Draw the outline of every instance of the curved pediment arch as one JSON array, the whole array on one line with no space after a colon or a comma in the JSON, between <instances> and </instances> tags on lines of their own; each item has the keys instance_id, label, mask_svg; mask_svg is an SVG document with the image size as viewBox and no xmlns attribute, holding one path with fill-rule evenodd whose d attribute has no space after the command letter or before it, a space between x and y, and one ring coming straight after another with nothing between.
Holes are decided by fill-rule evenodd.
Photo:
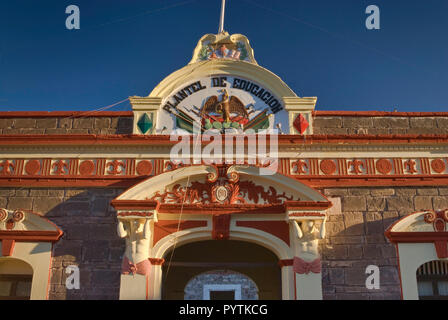
<instances>
[{"instance_id":1,"label":"curved pediment arch","mask_svg":"<svg viewBox=\"0 0 448 320\"><path fill-rule=\"evenodd\" d=\"M270 175L262 175L259 167L243 165L222 166L208 165L193 165L172 170L150 178L130 188L115 199L115 203L119 201L156 201L160 203L179 203L184 202L188 204L200 203L205 204L216 203L225 205L242 204L260 205L265 204L280 204L287 201L299 201L321 203L329 202L325 196L308 186L294 179L278 173Z\"/></svg>"}]
</instances>

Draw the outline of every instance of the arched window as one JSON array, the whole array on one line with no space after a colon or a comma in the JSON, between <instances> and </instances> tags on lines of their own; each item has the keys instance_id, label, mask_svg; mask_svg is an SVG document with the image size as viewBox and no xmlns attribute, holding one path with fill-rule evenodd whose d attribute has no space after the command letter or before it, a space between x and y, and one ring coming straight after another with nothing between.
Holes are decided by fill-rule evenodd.
<instances>
[{"instance_id":1,"label":"arched window","mask_svg":"<svg viewBox=\"0 0 448 320\"><path fill-rule=\"evenodd\" d=\"M0 259L0 300L30 300L33 273L32 266L21 260L12 258Z\"/></svg>"},{"instance_id":2,"label":"arched window","mask_svg":"<svg viewBox=\"0 0 448 320\"><path fill-rule=\"evenodd\" d=\"M448 300L448 262L443 261L439 260L435 260L426 263L420 266L417 271L417 278L419 299L426 300Z\"/></svg>"}]
</instances>

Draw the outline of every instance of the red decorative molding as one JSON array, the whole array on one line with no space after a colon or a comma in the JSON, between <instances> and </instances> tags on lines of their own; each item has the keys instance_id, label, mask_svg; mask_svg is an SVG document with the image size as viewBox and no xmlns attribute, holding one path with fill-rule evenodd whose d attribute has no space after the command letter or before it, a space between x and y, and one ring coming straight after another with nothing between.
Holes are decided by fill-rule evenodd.
<instances>
[{"instance_id":1,"label":"red decorative molding","mask_svg":"<svg viewBox=\"0 0 448 320\"><path fill-rule=\"evenodd\" d=\"M324 210L328 209L332 207L332 203L329 201L311 202L313 201L286 201L285 203L284 201L285 209L287 210L291 210L289 211L296 210L318 210L316 209Z\"/></svg>"},{"instance_id":2,"label":"red decorative molding","mask_svg":"<svg viewBox=\"0 0 448 320\"><path fill-rule=\"evenodd\" d=\"M382 174L389 174L392 170L392 165L389 159L381 159L377 161L376 165L376 169Z\"/></svg>"},{"instance_id":3,"label":"red decorative molding","mask_svg":"<svg viewBox=\"0 0 448 320\"><path fill-rule=\"evenodd\" d=\"M111 205L117 210L154 210L152 211L158 210L159 206L160 205L158 201L148 200L111 200Z\"/></svg>"},{"instance_id":4,"label":"red decorative molding","mask_svg":"<svg viewBox=\"0 0 448 320\"><path fill-rule=\"evenodd\" d=\"M0 113L0 118L37 118L60 117L68 117L72 118L87 117L133 117L133 111L4 111Z\"/></svg>"},{"instance_id":5,"label":"red decorative molding","mask_svg":"<svg viewBox=\"0 0 448 320\"><path fill-rule=\"evenodd\" d=\"M0 240L14 240L20 242L54 242L58 241L63 234L62 230L54 231L22 231L8 230L6 231L0 231Z\"/></svg>"},{"instance_id":6,"label":"red decorative molding","mask_svg":"<svg viewBox=\"0 0 448 320\"><path fill-rule=\"evenodd\" d=\"M320 166L321 171L326 175L331 175L335 173L337 168L335 162L332 160L326 159L321 161Z\"/></svg>"},{"instance_id":7,"label":"red decorative molding","mask_svg":"<svg viewBox=\"0 0 448 320\"><path fill-rule=\"evenodd\" d=\"M176 204L181 203L189 204L200 203L238 204L246 204L245 198L252 202L257 203L261 200L268 204L277 204L281 203L285 200L293 200L292 196L288 196L284 193L279 194L272 186L267 187L267 192L264 186L258 185L251 181L237 181L234 183L225 183L216 181L214 183L206 182L192 181L190 187L183 187L179 184L174 185L171 190L166 190L162 193L158 192L148 200L157 201L161 203L172 203ZM215 193L221 190L226 194L222 199Z\"/></svg>"},{"instance_id":8,"label":"red decorative molding","mask_svg":"<svg viewBox=\"0 0 448 320\"><path fill-rule=\"evenodd\" d=\"M95 169L95 165L93 161L91 160L86 160L80 163L79 170L80 174L86 176L93 175Z\"/></svg>"},{"instance_id":9,"label":"red decorative molding","mask_svg":"<svg viewBox=\"0 0 448 320\"><path fill-rule=\"evenodd\" d=\"M428 211L424 216L424 221L433 225L433 228L435 232L441 232L446 231L446 223L448 223L448 210L444 210L440 211Z\"/></svg>"},{"instance_id":10,"label":"red decorative molding","mask_svg":"<svg viewBox=\"0 0 448 320\"><path fill-rule=\"evenodd\" d=\"M41 166L40 165L40 161L38 160L29 160L25 166L25 172L29 175L36 175L39 171Z\"/></svg>"},{"instance_id":11,"label":"red decorative molding","mask_svg":"<svg viewBox=\"0 0 448 320\"><path fill-rule=\"evenodd\" d=\"M258 204L260 205L250 204L236 204L232 205L216 204L204 204L199 203L195 204L161 204L158 210L159 213L175 214L179 213L182 208L182 214L195 215L203 215L232 214L285 214L285 209L284 205L278 204L280 205Z\"/></svg>"},{"instance_id":12,"label":"red decorative molding","mask_svg":"<svg viewBox=\"0 0 448 320\"><path fill-rule=\"evenodd\" d=\"M160 220L154 223L154 227L153 246L161 239L169 235L178 231L195 228L206 227L207 225L207 221L201 220L190 220L186 221L182 220L183 221L175 220Z\"/></svg>"},{"instance_id":13,"label":"red decorative molding","mask_svg":"<svg viewBox=\"0 0 448 320\"><path fill-rule=\"evenodd\" d=\"M448 117L448 112L395 112L373 111L329 111L320 110L316 111L313 111L313 115L318 117L321 116L340 116L361 117Z\"/></svg>"},{"instance_id":14,"label":"red decorative molding","mask_svg":"<svg viewBox=\"0 0 448 320\"><path fill-rule=\"evenodd\" d=\"M7 256L12 256L15 244L15 240L7 239L2 239L2 256L6 257Z\"/></svg>"},{"instance_id":15,"label":"red decorative molding","mask_svg":"<svg viewBox=\"0 0 448 320\"><path fill-rule=\"evenodd\" d=\"M165 262L165 259L161 258L149 258L149 262L150 261L152 265L158 265L162 266Z\"/></svg>"},{"instance_id":16,"label":"red decorative molding","mask_svg":"<svg viewBox=\"0 0 448 320\"><path fill-rule=\"evenodd\" d=\"M177 144L180 141L170 140L170 135L96 135L92 134L60 135L29 135L0 135L0 145L58 145L62 146L69 145L78 145L82 146L89 145L120 145L124 146L133 145L151 145L168 146ZM448 144L448 135L411 135L407 134L403 135L309 135L305 136L299 135L278 135L276 138L278 145L313 144L366 144L418 144ZM200 145L208 145L213 139L208 140L204 138ZM189 143L194 144L195 142L191 135L183 138L189 140ZM268 146L270 143L270 136L266 136ZM249 143L249 139L243 139L246 145Z\"/></svg>"},{"instance_id":17,"label":"red decorative molding","mask_svg":"<svg viewBox=\"0 0 448 320\"><path fill-rule=\"evenodd\" d=\"M292 259L281 259L283 260L279 260L278 264L281 268L285 266L291 266L293 265L293 261L295 260Z\"/></svg>"},{"instance_id":18,"label":"red decorative molding","mask_svg":"<svg viewBox=\"0 0 448 320\"><path fill-rule=\"evenodd\" d=\"M436 159L431 161L431 168L437 173L442 173L446 170L446 166L444 161L440 159Z\"/></svg>"},{"instance_id":19,"label":"red decorative molding","mask_svg":"<svg viewBox=\"0 0 448 320\"><path fill-rule=\"evenodd\" d=\"M212 220L213 224L212 229L212 238L216 240L228 240L230 235L230 215L228 214L216 214L218 215L213 215L213 219Z\"/></svg>"},{"instance_id":20,"label":"red decorative molding","mask_svg":"<svg viewBox=\"0 0 448 320\"><path fill-rule=\"evenodd\" d=\"M152 173L153 169L153 167L151 161L145 160L141 160L137 165L136 170L138 175L149 175Z\"/></svg>"},{"instance_id":21,"label":"red decorative molding","mask_svg":"<svg viewBox=\"0 0 448 320\"><path fill-rule=\"evenodd\" d=\"M153 216L153 213L145 212L131 211L127 211L129 212L120 212L116 215L119 216L135 216L148 217Z\"/></svg>"},{"instance_id":22,"label":"red decorative molding","mask_svg":"<svg viewBox=\"0 0 448 320\"><path fill-rule=\"evenodd\" d=\"M390 229L385 232L386 237L393 243L434 243L436 250L438 258L448 258L448 232L390 232Z\"/></svg>"},{"instance_id":23,"label":"red decorative molding","mask_svg":"<svg viewBox=\"0 0 448 320\"><path fill-rule=\"evenodd\" d=\"M236 226L252 228L263 231L269 233L278 238L282 240L289 246L290 242L289 233L289 224L284 221L236 221Z\"/></svg>"},{"instance_id":24,"label":"red decorative molding","mask_svg":"<svg viewBox=\"0 0 448 320\"><path fill-rule=\"evenodd\" d=\"M403 160L399 158L381 159L365 158L353 158L323 159L309 158L307 159L281 159L278 169L282 172L290 172L289 176L307 184L311 187L390 186L408 186L445 185L448 180L448 159L419 158ZM28 160L18 159L8 159L0 160L0 186L26 186L31 184L37 187L58 187L62 186L85 187L102 187L106 186L129 187L145 179L150 175L162 173L164 160L158 159L147 160L133 159L116 159L110 161L104 158L96 159L54 159L45 158ZM252 181L247 181L237 184L227 177L229 183L225 185L230 196L225 202L243 201L241 194L249 195L258 194L267 201L283 201L287 199L286 195L276 194L275 190L269 189L263 192ZM188 191L187 200L199 201L194 197L213 199L218 185L195 185L201 196L194 191ZM178 185L179 190L168 190L157 195L169 202L182 201L185 190ZM172 167L167 166L167 170Z\"/></svg>"}]
</instances>

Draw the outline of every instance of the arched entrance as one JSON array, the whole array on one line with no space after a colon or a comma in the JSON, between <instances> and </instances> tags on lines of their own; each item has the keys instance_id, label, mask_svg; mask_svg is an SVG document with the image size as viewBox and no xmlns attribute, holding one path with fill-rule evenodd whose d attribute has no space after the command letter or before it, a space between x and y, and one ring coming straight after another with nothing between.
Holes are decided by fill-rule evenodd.
<instances>
[{"instance_id":1,"label":"arched entrance","mask_svg":"<svg viewBox=\"0 0 448 320\"><path fill-rule=\"evenodd\" d=\"M185 299L185 289L192 279L200 275L208 272L209 274L195 283L195 287L190 289L198 290L195 297L200 297L205 285L215 285L218 289L220 285L233 285L240 286L242 290L251 290L251 284L243 277L239 277L238 274L244 275L255 283L258 290L258 298L264 300L278 300L282 299L281 284L281 272L276 255L264 247L248 242L232 240L222 241L211 240L190 243L169 251L165 257L165 263L162 269L163 274L162 281L162 299ZM242 292L242 299L251 295Z\"/></svg>"},{"instance_id":2,"label":"arched entrance","mask_svg":"<svg viewBox=\"0 0 448 320\"><path fill-rule=\"evenodd\" d=\"M260 284L256 275L251 276L238 265L230 270L245 274L254 280L261 289L260 299L322 299L321 263L317 242L325 236L325 223L326 211L332 204L319 192L292 178L278 173L267 175L262 174L259 167L244 165L194 165L171 170L147 179L124 192L111 203L117 211L119 236L126 239L126 249L122 269L120 299L183 299L183 292L187 281L199 273L214 269L222 269L222 263L252 263L251 270L256 263L269 263L276 273L272 278L264 276ZM180 279L182 286L170 290L163 281L170 281L170 253L174 248L187 256L198 253L210 252L209 256L221 252L213 260L203 261L199 256L189 260L171 260L175 263L215 263L206 267L195 265L199 269ZM206 242L206 247L193 250L190 246L201 246L201 242ZM271 258L259 259L267 251ZM238 254L248 260L235 260ZM273 279L277 281L275 285L266 284ZM251 253L261 253L251 257ZM165 269L169 276L165 279Z\"/></svg>"}]
</instances>

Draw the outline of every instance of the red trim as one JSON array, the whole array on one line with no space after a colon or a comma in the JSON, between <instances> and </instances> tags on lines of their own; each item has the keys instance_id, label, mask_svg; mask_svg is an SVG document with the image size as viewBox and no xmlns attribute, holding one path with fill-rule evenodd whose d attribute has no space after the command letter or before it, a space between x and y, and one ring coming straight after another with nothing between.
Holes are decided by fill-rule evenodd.
<instances>
[{"instance_id":1,"label":"red trim","mask_svg":"<svg viewBox=\"0 0 448 320\"><path fill-rule=\"evenodd\" d=\"M285 214L285 208L283 205L257 204L245 204L223 205L218 203L216 204L202 204L184 204L182 207L182 204L161 204L158 213L165 213L178 214L183 206L182 214L205 214L209 215L230 214Z\"/></svg>"},{"instance_id":2,"label":"red trim","mask_svg":"<svg viewBox=\"0 0 448 320\"><path fill-rule=\"evenodd\" d=\"M149 258L149 262L150 261L152 265L161 265L161 266L165 263L165 259L161 258Z\"/></svg>"},{"instance_id":3,"label":"red trim","mask_svg":"<svg viewBox=\"0 0 448 320\"><path fill-rule=\"evenodd\" d=\"M126 117L133 117L133 111L5 111L0 113L0 118L11 118L24 117L28 118L39 117L85 117L86 115L91 115L97 117L117 117L121 116ZM448 112L396 112L374 111L333 111L320 110L312 112L314 116L341 116L364 117L448 117Z\"/></svg>"},{"instance_id":4,"label":"red trim","mask_svg":"<svg viewBox=\"0 0 448 320\"><path fill-rule=\"evenodd\" d=\"M448 117L448 112L395 112L373 111L330 111L321 110L317 111L313 111L313 116L340 116L361 117Z\"/></svg>"},{"instance_id":5,"label":"red trim","mask_svg":"<svg viewBox=\"0 0 448 320\"><path fill-rule=\"evenodd\" d=\"M252 228L266 232L280 239L285 242L288 246L290 245L289 230L289 224L284 221L236 221L236 226Z\"/></svg>"},{"instance_id":6,"label":"red trim","mask_svg":"<svg viewBox=\"0 0 448 320\"><path fill-rule=\"evenodd\" d=\"M293 265L293 261L295 260L292 259L281 259L283 260L279 260L278 264L281 268L285 266L291 266Z\"/></svg>"},{"instance_id":7,"label":"red trim","mask_svg":"<svg viewBox=\"0 0 448 320\"><path fill-rule=\"evenodd\" d=\"M20 135L0 135L0 145L103 145L175 145L180 141L181 137L176 141L170 141L170 135L136 135L132 134L124 135L101 135L87 134L45 135L24 134ZM311 135L307 136L297 135L277 135L279 145L310 144L372 144L413 144L436 143L448 143L448 135L417 135L402 134L398 135ZM214 139L203 139L202 145L208 145ZM234 135L233 137L224 137L221 139L235 139ZM191 141L193 144L193 137L188 135ZM266 143L270 143L268 134ZM246 145L249 139L244 139Z\"/></svg>"},{"instance_id":8,"label":"red trim","mask_svg":"<svg viewBox=\"0 0 448 320\"><path fill-rule=\"evenodd\" d=\"M395 243L396 254L397 256L398 270L400 282L400 288L401 300L403 300L403 290L402 283L401 270L400 263L399 252L398 243Z\"/></svg>"},{"instance_id":9,"label":"red trim","mask_svg":"<svg viewBox=\"0 0 448 320\"><path fill-rule=\"evenodd\" d=\"M448 231L440 232L392 232L388 229L385 233L386 237L393 243L425 243L437 241L448 241Z\"/></svg>"},{"instance_id":10,"label":"red trim","mask_svg":"<svg viewBox=\"0 0 448 320\"><path fill-rule=\"evenodd\" d=\"M54 246L52 242L51 247L50 255L49 270L48 279L47 283L46 296L46 300L49 300L49 295L51 279L52 274L51 271L52 267L53 253L53 248Z\"/></svg>"},{"instance_id":11,"label":"red trim","mask_svg":"<svg viewBox=\"0 0 448 320\"><path fill-rule=\"evenodd\" d=\"M15 240L13 240L7 239L9 240L2 240L2 256L12 256L13 254L15 244Z\"/></svg>"},{"instance_id":12,"label":"red trim","mask_svg":"<svg viewBox=\"0 0 448 320\"><path fill-rule=\"evenodd\" d=\"M113 200L112 199L111 204L116 210L145 210L143 209L150 210L158 210L159 206L159 202L157 201L145 200Z\"/></svg>"},{"instance_id":13,"label":"red trim","mask_svg":"<svg viewBox=\"0 0 448 320\"><path fill-rule=\"evenodd\" d=\"M228 240L230 236L230 214L214 214L212 220L212 239L217 240Z\"/></svg>"},{"instance_id":14,"label":"red trim","mask_svg":"<svg viewBox=\"0 0 448 320\"><path fill-rule=\"evenodd\" d=\"M193 220L186 221L170 220L159 220L158 222L154 223L154 227L153 246L155 246L159 240L173 233L187 229L197 228L202 227L206 227L208 222L203 220L199 221Z\"/></svg>"},{"instance_id":15,"label":"red trim","mask_svg":"<svg viewBox=\"0 0 448 320\"><path fill-rule=\"evenodd\" d=\"M24 118L47 117L83 117L87 116L102 117L133 117L133 111L5 111L0 113L0 118ZM314 116L340 116L363 117L448 117L448 112L396 112L374 111L333 111L320 110L312 112Z\"/></svg>"},{"instance_id":16,"label":"red trim","mask_svg":"<svg viewBox=\"0 0 448 320\"><path fill-rule=\"evenodd\" d=\"M326 188L376 186L444 186L448 185L448 175L441 175L397 176L326 176L306 176L292 175L291 178L306 184L313 188ZM114 176L110 177L106 176L85 178L77 176L76 178L70 178L70 176L48 176L36 178L36 177L21 176L20 178L12 176L0 176L0 186L5 187L31 187L29 186L38 187L113 187L128 188L132 187L148 178L147 176L136 177Z\"/></svg>"},{"instance_id":17,"label":"red trim","mask_svg":"<svg viewBox=\"0 0 448 320\"><path fill-rule=\"evenodd\" d=\"M320 209L324 210L328 209L332 207L332 203L328 201L324 202L324 201L317 202L305 201L286 201L285 200L284 205L287 210L307 210Z\"/></svg>"},{"instance_id":18,"label":"red trim","mask_svg":"<svg viewBox=\"0 0 448 320\"><path fill-rule=\"evenodd\" d=\"M20 242L56 242L62 237L63 233L61 230L55 231L19 231L9 230L7 231L0 231L0 240L14 240Z\"/></svg>"},{"instance_id":19,"label":"red trim","mask_svg":"<svg viewBox=\"0 0 448 320\"><path fill-rule=\"evenodd\" d=\"M4 111L0 113L0 118L36 118L59 117L69 117L73 118L86 117L90 116L93 117L133 117L133 111Z\"/></svg>"},{"instance_id":20,"label":"red trim","mask_svg":"<svg viewBox=\"0 0 448 320\"><path fill-rule=\"evenodd\" d=\"M297 213L289 214L290 217L303 217L312 216L321 217L325 217L325 214L318 212L305 212L301 213Z\"/></svg>"}]
</instances>

